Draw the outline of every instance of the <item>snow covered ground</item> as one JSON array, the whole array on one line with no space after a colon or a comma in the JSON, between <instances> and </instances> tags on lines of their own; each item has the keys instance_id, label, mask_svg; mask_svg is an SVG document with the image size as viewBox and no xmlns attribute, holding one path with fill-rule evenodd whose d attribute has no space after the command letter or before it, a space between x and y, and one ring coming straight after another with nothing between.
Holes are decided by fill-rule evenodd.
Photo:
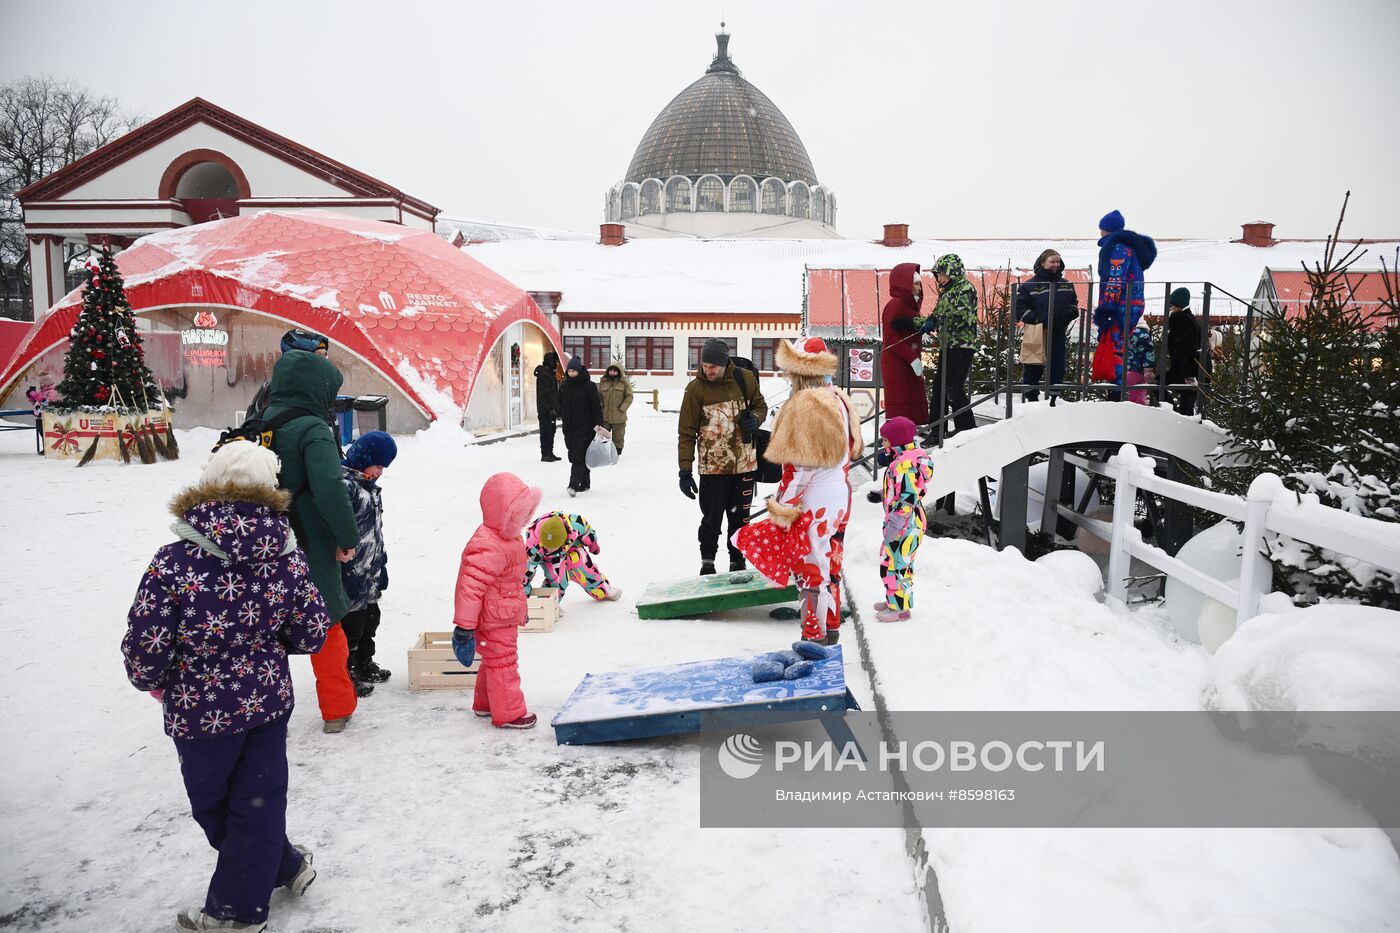
<instances>
[{"instance_id":1,"label":"snow covered ground","mask_svg":"<svg viewBox=\"0 0 1400 933\"><path fill-rule=\"evenodd\" d=\"M521 636L521 666L527 698L546 723L586 672L773 650L794 640L796 624L761 621L639 621L631 607L647 582L695 572L697 509L675 489L674 416L638 405L620 465L596 473L592 491L572 501L564 495L568 464L540 464L534 436L466 448L459 433L441 426L400 442L400 456L384 479L391 585L384 600L379 659L395 676L367 699L344 735L321 735L308 663L294 660L299 706L292 719L290 836L315 848L320 878L301 902L273 899L274 931L491 930L921 930L926 926L902 832L887 830L699 830L698 742L682 738L603 747L559 748L546 725L530 733L501 733L471 716L465 694L407 692L405 651L418 632L450 627L452 587L461 547L478 521L477 493L489 473L508 468L545 489L543 508L573 508L599 529L602 567L625 592L620 604L593 604L571 591L555 632ZM129 598L152 550L169 539L165 501L196 474L214 433L183 435L184 460L149 467L96 464L82 470L34 457L31 436L0 434L0 567L0 633L10 665L1 685L0 739L9 756L0 778L0 831L11 843L0 858L0 929L69 931L166 929L177 908L200 904L214 857L188 814L175 758L155 704L126 684L117 647ZM1379 831L934 830L924 833L953 933L1035 930L1234 931L1400 929L1400 861ZM931 539L918 556L918 608L911 624L864 626L878 687L890 709L1198 709L1211 660L1200 648L1173 640L1159 618L1102 605L1050 568L964 542ZM858 499L847 547L848 582L858 610L878 598L879 507ZM852 643L846 673L863 708L874 702Z\"/></svg>"}]
</instances>

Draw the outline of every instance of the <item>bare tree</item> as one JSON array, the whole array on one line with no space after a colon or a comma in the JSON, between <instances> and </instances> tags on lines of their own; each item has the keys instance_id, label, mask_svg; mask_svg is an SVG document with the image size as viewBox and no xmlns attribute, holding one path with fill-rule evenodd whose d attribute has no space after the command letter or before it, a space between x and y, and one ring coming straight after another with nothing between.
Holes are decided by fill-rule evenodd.
<instances>
[{"instance_id":1,"label":"bare tree","mask_svg":"<svg viewBox=\"0 0 1400 933\"><path fill-rule=\"evenodd\" d=\"M115 97L99 95L78 84L42 75L27 76L0 86L0 315L32 319L29 295L28 247L24 237L22 215L16 192L98 148L144 121L139 115L124 113ZM18 292L18 301L13 299L10 292Z\"/></svg>"}]
</instances>

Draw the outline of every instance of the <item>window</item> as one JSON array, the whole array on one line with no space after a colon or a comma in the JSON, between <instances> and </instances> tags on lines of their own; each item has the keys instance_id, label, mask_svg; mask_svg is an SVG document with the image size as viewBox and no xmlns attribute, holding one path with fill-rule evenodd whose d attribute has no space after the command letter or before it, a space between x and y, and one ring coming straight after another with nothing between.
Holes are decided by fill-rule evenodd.
<instances>
[{"instance_id":1,"label":"window","mask_svg":"<svg viewBox=\"0 0 1400 933\"><path fill-rule=\"evenodd\" d=\"M730 211L748 213L755 211L755 184L752 179L744 177L737 177L730 182Z\"/></svg>"},{"instance_id":2,"label":"window","mask_svg":"<svg viewBox=\"0 0 1400 933\"><path fill-rule=\"evenodd\" d=\"M625 363L628 371L673 371L673 337L627 337Z\"/></svg>"},{"instance_id":3,"label":"window","mask_svg":"<svg viewBox=\"0 0 1400 933\"><path fill-rule=\"evenodd\" d=\"M827 223L826 202L826 197L824 191L820 188L815 188L812 193L812 219L816 220L823 223Z\"/></svg>"},{"instance_id":4,"label":"window","mask_svg":"<svg viewBox=\"0 0 1400 933\"><path fill-rule=\"evenodd\" d=\"M688 179L681 177L674 177L666 184L666 212L691 212L691 185Z\"/></svg>"},{"instance_id":5,"label":"window","mask_svg":"<svg viewBox=\"0 0 1400 933\"><path fill-rule=\"evenodd\" d=\"M641 185L640 206L640 215L647 215L661 213L661 203L662 187L660 182L655 179L648 179Z\"/></svg>"},{"instance_id":6,"label":"window","mask_svg":"<svg viewBox=\"0 0 1400 933\"><path fill-rule=\"evenodd\" d=\"M762 190L762 213L781 215L785 213L786 207L786 191L781 181L775 178L770 178L763 183Z\"/></svg>"},{"instance_id":7,"label":"window","mask_svg":"<svg viewBox=\"0 0 1400 933\"><path fill-rule=\"evenodd\" d=\"M697 210L703 212L722 212L724 208L724 185L717 177L708 176L700 180L697 189Z\"/></svg>"},{"instance_id":8,"label":"window","mask_svg":"<svg viewBox=\"0 0 1400 933\"><path fill-rule=\"evenodd\" d=\"M696 372L700 364L700 356L704 345L711 337L691 337L689 341L688 354L688 372ZM737 338L730 336L721 336L717 339L725 341L731 355L737 355Z\"/></svg>"},{"instance_id":9,"label":"window","mask_svg":"<svg viewBox=\"0 0 1400 933\"><path fill-rule=\"evenodd\" d=\"M780 338L754 338L752 342L752 360L757 368L762 372L776 372L776 351Z\"/></svg>"},{"instance_id":10,"label":"window","mask_svg":"<svg viewBox=\"0 0 1400 933\"><path fill-rule=\"evenodd\" d=\"M805 219L809 214L809 190L806 184L800 181L793 184L790 195L788 215Z\"/></svg>"},{"instance_id":11,"label":"window","mask_svg":"<svg viewBox=\"0 0 1400 933\"><path fill-rule=\"evenodd\" d=\"M587 368L595 375L605 370L610 361L611 351L611 338L607 336L565 336L564 341L565 353L570 359L574 356L579 356ZM567 369L567 360L563 363Z\"/></svg>"},{"instance_id":12,"label":"window","mask_svg":"<svg viewBox=\"0 0 1400 933\"><path fill-rule=\"evenodd\" d=\"M621 219L626 220L631 219L635 217L637 213L637 197L638 191L635 186L629 185L623 189L621 201Z\"/></svg>"}]
</instances>

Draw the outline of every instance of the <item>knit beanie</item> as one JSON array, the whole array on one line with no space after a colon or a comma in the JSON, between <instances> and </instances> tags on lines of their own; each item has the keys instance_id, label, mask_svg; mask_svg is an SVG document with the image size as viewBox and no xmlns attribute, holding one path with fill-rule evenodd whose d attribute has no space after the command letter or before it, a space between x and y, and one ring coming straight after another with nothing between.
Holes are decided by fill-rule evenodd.
<instances>
[{"instance_id":1,"label":"knit beanie","mask_svg":"<svg viewBox=\"0 0 1400 933\"><path fill-rule=\"evenodd\" d=\"M1189 308L1191 301L1191 293L1186 287L1178 287L1171 292L1168 301L1169 305L1175 307L1183 309Z\"/></svg>"},{"instance_id":2,"label":"knit beanie","mask_svg":"<svg viewBox=\"0 0 1400 933\"><path fill-rule=\"evenodd\" d=\"M910 418L898 416L884 422L880 430L881 437L887 440L895 447L902 447L912 442L916 432L916 426Z\"/></svg>"},{"instance_id":3,"label":"knit beanie","mask_svg":"<svg viewBox=\"0 0 1400 933\"><path fill-rule=\"evenodd\" d=\"M387 468L395 459L397 452L396 441L388 434L381 431L372 431L362 435L353 442L345 454L343 464L353 469L361 471L373 466Z\"/></svg>"},{"instance_id":4,"label":"knit beanie","mask_svg":"<svg viewBox=\"0 0 1400 933\"><path fill-rule=\"evenodd\" d=\"M1114 210L1103 216L1099 222L1099 229L1108 233L1112 233L1119 232L1125 229L1125 220L1122 214L1118 210Z\"/></svg>"},{"instance_id":5,"label":"knit beanie","mask_svg":"<svg viewBox=\"0 0 1400 933\"><path fill-rule=\"evenodd\" d=\"M541 547L547 551L554 551L564 546L567 541L568 531L567 526L563 518L558 515L552 515L540 523L538 530L538 537Z\"/></svg>"},{"instance_id":6,"label":"knit beanie","mask_svg":"<svg viewBox=\"0 0 1400 933\"><path fill-rule=\"evenodd\" d=\"M724 366L729 363L730 355L727 343L719 338L711 338L705 342L702 349L701 358L702 363L719 366Z\"/></svg>"},{"instance_id":7,"label":"knit beanie","mask_svg":"<svg viewBox=\"0 0 1400 933\"><path fill-rule=\"evenodd\" d=\"M260 487L274 489L278 486L279 458L269 449L248 441L238 440L223 445L212 454L201 472L200 482L204 484L223 484Z\"/></svg>"}]
</instances>

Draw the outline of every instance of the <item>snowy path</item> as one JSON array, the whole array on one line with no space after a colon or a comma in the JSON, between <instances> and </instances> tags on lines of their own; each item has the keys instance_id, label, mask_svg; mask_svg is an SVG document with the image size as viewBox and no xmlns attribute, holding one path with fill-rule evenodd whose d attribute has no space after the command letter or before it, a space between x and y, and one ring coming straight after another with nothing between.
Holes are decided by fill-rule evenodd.
<instances>
[{"instance_id":1,"label":"snowy path","mask_svg":"<svg viewBox=\"0 0 1400 933\"><path fill-rule=\"evenodd\" d=\"M448 430L406 439L384 483L391 573L378 659L394 671L340 737L320 734L308 662L294 659L298 705L291 724L290 835L315 849L321 876L301 903L274 898L271 930L281 933L377 933L389 930L736 930L768 927L780 912L792 918L789 930L868 929L923 930L923 917L900 831L775 831L699 830L698 744L693 738L594 748L558 748L549 729L501 734L469 715L469 698L456 692L411 694L406 689L406 649L419 631L448 629L457 557L479 518L476 494L488 473L509 468L547 490L543 508L575 507L600 529L601 564L626 591L621 605L589 603L573 591L555 633L521 635L521 666L527 698L546 723L585 672L772 650L794 640L793 625L766 621L641 622L630 608L648 580L694 573L697 511L674 487L674 415L634 416L621 464L596 474L593 492L572 501L564 495L568 463L540 464L534 436L470 449ZM31 436L17 432L0 435L0 488L4 488L0 630L10 670L0 682L0 745L8 754L1 780L0 832L9 844L0 860L0 929L84 932L167 930L177 908L200 904L214 857L188 814L172 745L161 732L156 704L126 685L117 648L136 581L154 548L170 539L164 502L196 474L213 434L197 432L184 438L185 460L151 467L99 464L80 470L34 457ZM841 893L809 911L814 884ZM870 699L858 665L848 667L860 701Z\"/></svg>"}]
</instances>

